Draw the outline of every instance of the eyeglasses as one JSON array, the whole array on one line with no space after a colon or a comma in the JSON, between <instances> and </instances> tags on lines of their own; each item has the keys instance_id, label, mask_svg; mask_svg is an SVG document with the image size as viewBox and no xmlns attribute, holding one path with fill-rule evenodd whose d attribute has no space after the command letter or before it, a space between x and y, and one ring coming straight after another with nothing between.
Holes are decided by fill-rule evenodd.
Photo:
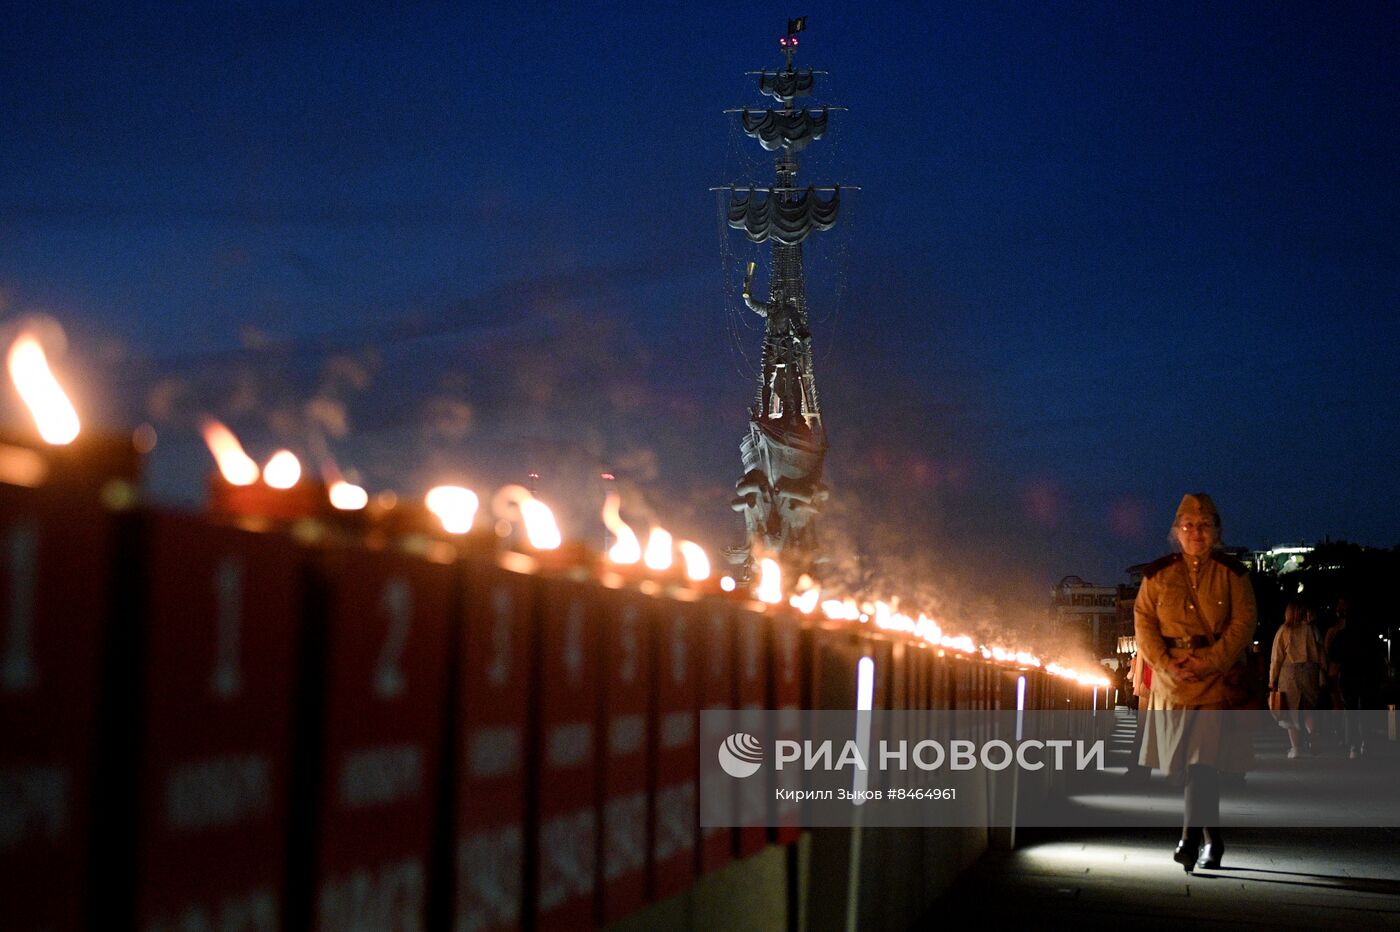
<instances>
[{"instance_id":1,"label":"eyeglasses","mask_svg":"<svg viewBox=\"0 0 1400 932\"><path fill-rule=\"evenodd\" d=\"M1190 533L1198 530L1203 531L1210 531L1215 529L1214 522L1182 522L1177 525L1178 529Z\"/></svg>"}]
</instances>

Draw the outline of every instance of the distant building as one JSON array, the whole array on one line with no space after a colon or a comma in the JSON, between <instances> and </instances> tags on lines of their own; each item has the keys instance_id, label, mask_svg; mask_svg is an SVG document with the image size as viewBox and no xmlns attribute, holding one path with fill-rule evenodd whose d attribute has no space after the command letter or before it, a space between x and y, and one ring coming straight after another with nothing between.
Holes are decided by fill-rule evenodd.
<instances>
[{"instance_id":1,"label":"distant building","mask_svg":"<svg viewBox=\"0 0 1400 932\"><path fill-rule=\"evenodd\" d=\"M1136 652L1134 604L1144 576L1144 571L1148 564L1144 562L1130 566L1124 571L1129 578L1129 583L1119 587L1119 635L1115 650L1125 664L1129 657Z\"/></svg>"},{"instance_id":2,"label":"distant building","mask_svg":"<svg viewBox=\"0 0 1400 932\"><path fill-rule=\"evenodd\" d=\"M1281 575L1298 570L1306 564L1308 556L1316 549L1311 545L1303 544L1292 544L1290 545L1277 545L1269 549L1253 553L1248 561L1253 571Z\"/></svg>"},{"instance_id":3,"label":"distant building","mask_svg":"<svg viewBox=\"0 0 1400 932\"><path fill-rule=\"evenodd\" d=\"M1097 586L1077 576L1065 576L1052 590L1052 617L1057 627L1093 651L1094 657L1102 659L1114 659L1122 626L1120 612L1120 589L1126 587L1110 586Z\"/></svg>"}]
</instances>

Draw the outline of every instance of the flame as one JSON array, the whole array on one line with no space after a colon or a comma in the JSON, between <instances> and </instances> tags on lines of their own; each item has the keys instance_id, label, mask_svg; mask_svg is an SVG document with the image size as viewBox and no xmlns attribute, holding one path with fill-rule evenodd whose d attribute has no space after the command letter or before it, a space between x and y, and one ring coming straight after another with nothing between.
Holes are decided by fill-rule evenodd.
<instances>
[{"instance_id":1,"label":"flame","mask_svg":"<svg viewBox=\"0 0 1400 932\"><path fill-rule=\"evenodd\" d=\"M537 550L554 550L562 545L562 537L557 522L547 505L537 499L524 486L510 485L499 490L493 500L493 506L499 517L508 517L509 506L514 506L524 526L528 543Z\"/></svg>"},{"instance_id":2,"label":"flame","mask_svg":"<svg viewBox=\"0 0 1400 932\"><path fill-rule=\"evenodd\" d=\"M800 595L793 595L789 600L789 604L803 614L812 614L817 608L820 598L820 590L816 588L811 588Z\"/></svg>"},{"instance_id":3,"label":"flame","mask_svg":"<svg viewBox=\"0 0 1400 932\"><path fill-rule=\"evenodd\" d=\"M367 507L369 499L367 491L362 487L346 479L332 459L324 459L321 464L322 479L327 488L328 498L333 508L344 511L359 511Z\"/></svg>"},{"instance_id":4,"label":"flame","mask_svg":"<svg viewBox=\"0 0 1400 932\"><path fill-rule=\"evenodd\" d=\"M24 332L12 344L8 357L8 368L15 387L34 418L41 437L48 443L55 445L67 445L77 437L80 427L76 411L51 371L44 351L38 339Z\"/></svg>"},{"instance_id":5,"label":"flame","mask_svg":"<svg viewBox=\"0 0 1400 932\"><path fill-rule=\"evenodd\" d=\"M867 624L882 630L904 634L934 649L940 658L950 651L1002 665L1042 669L1083 686L1109 687L1111 683L1101 675L1046 662L1030 651L1000 644L984 644L969 636L949 632L944 621L918 609L903 607L917 603L903 601L898 597L843 596L824 592L809 575L799 576L788 597L783 594L780 566L773 559L761 559L754 597L772 605L786 603L807 616L819 611L831 620ZM660 528L653 528L644 553L633 530L620 518L620 498L610 491L602 509L603 520L616 539L608 555L613 563L630 564L644 558L648 567L661 570L671 565L672 537ZM685 562L688 579L698 581L708 578L712 571L708 555L697 543L682 540L673 543ZM529 493L517 486L511 496L524 515L531 504ZM732 575L719 577L720 590L731 593L738 587Z\"/></svg>"},{"instance_id":6,"label":"flame","mask_svg":"<svg viewBox=\"0 0 1400 932\"><path fill-rule=\"evenodd\" d=\"M331 505L338 510L349 511L356 511L364 509L368 503L368 493L363 487L350 483L342 478L331 483L328 489L328 494Z\"/></svg>"},{"instance_id":7,"label":"flame","mask_svg":"<svg viewBox=\"0 0 1400 932\"><path fill-rule=\"evenodd\" d=\"M915 635L933 645L941 644L942 628L938 622L921 612L915 624Z\"/></svg>"},{"instance_id":8,"label":"flame","mask_svg":"<svg viewBox=\"0 0 1400 932\"><path fill-rule=\"evenodd\" d=\"M537 499L531 498L520 503L520 511L526 528L527 538L532 546L541 550L550 550L558 548L562 543L562 536L556 521L549 507Z\"/></svg>"},{"instance_id":9,"label":"flame","mask_svg":"<svg viewBox=\"0 0 1400 932\"><path fill-rule=\"evenodd\" d=\"M296 456L288 450L283 449L275 452L263 468L263 480L271 488L284 490L293 488L301 478L301 465Z\"/></svg>"},{"instance_id":10,"label":"flame","mask_svg":"<svg viewBox=\"0 0 1400 932\"><path fill-rule=\"evenodd\" d=\"M821 600L821 590L809 574L800 575L794 587L796 593L789 597L789 604L803 614L811 614L817 610Z\"/></svg>"},{"instance_id":11,"label":"flame","mask_svg":"<svg viewBox=\"0 0 1400 932\"><path fill-rule=\"evenodd\" d=\"M202 425L202 432L206 443L225 481L234 486L246 486L255 483L259 477L258 465L246 454L236 436L221 422L207 418Z\"/></svg>"},{"instance_id":12,"label":"flame","mask_svg":"<svg viewBox=\"0 0 1400 932\"><path fill-rule=\"evenodd\" d=\"M870 622L880 629L907 634L936 649L940 658L949 650L1002 664L1026 668L1042 668L1052 674L1085 686L1109 687L1112 683L1100 674L1084 672L1054 663L1047 663L1030 651L998 645L980 644L967 635L954 635L946 632L944 623L927 613L901 610L901 600L897 597L859 601L849 596L842 598L830 596L818 601L816 583L805 576L799 578L796 586L797 594L788 599L790 606L804 612L820 610L828 619L860 623Z\"/></svg>"},{"instance_id":13,"label":"flame","mask_svg":"<svg viewBox=\"0 0 1400 932\"><path fill-rule=\"evenodd\" d=\"M711 565L707 554L701 546L691 541L683 540L677 544L686 565L686 573L689 580L698 582L709 578L711 571Z\"/></svg>"},{"instance_id":14,"label":"flame","mask_svg":"<svg viewBox=\"0 0 1400 932\"><path fill-rule=\"evenodd\" d=\"M1106 687L1111 684L1104 676L1088 673L1084 673L1072 668L1065 667L1057 663L1050 663L1045 668L1048 673L1069 680L1076 682L1081 685Z\"/></svg>"},{"instance_id":15,"label":"flame","mask_svg":"<svg viewBox=\"0 0 1400 932\"><path fill-rule=\"evenodd\" d=\"M860 617L860 612L853 599L848 598L844 600L829 599L822 602L821 607L824 614L832 620L839 620L858 621Z\"/></svg>"},{"instance_id":16,"label":"flame","mask_svg":"<svg viewBox=\"0 0 1400 932\"><path fill-rule=\"evenodd\" d=\"M973 654L978 652L977 646L968 635L961 635L959 636L945 636L941 638L940 643L943 647L968 654Z\"/></svg>"},{"instance_id":17,"label":"flame","mask_svg":"<svg viewBox=\"0 0 1400 932\"><path fill-rule=\"evenodd\" d=\"M999 646L991 646L991 652L992 658L1001 663L1012 664L1025 667L1038 667L1042 665L1039 658L1027 651L1019 651Z\"/></svg>"},{"instance_id":18,"label":"flame","mask_svg":"<svg viewBox=\"0 0 1400 932\"><path fill-rule=\"evenodd\" d=\"M782 602L781 570L777 562L770 558L763 558L760 562L761 571L759 583L755 591L755 595L759 600L769 604L777 604Z\"/></svg>"},{"instance_id":19,"label":"flame","mask_svg":"<svg viewBox=\"0 0 1400 932\"><path fill-rule=\"evenodd\" d=\"M438 517L447 533L462 534L469 532L479 507L479 500L477 495L469 489L457 486L444 485L435 487L428 491L425 498L425 506Z\"/></svg>"},{"instance_id":20,"label":"flame","mask_svg":"<svg viewBox=\"0 0 1400 932\"><path fill-rule=\"evenodd\" d=\"M602 519L605 525L617 540L608 551L608 557L613 563L629 565L638 562L642 557L642 550L637 536L627 524L620 518L620 497L614 492L608 492L602 511Z\"/></svg>"},{"instance_id":21,"label":"flame","mask_svg":"<svg viewBox=\"0 0 1400 932\"><path fill-rule=\"evenodd\" d=\"M672 546L673 538L670 533L659 527L653 527L650 533L645 553L645 565L650 569L660 571L670 569L673 562Z\"/></svg>"}]
</instances>

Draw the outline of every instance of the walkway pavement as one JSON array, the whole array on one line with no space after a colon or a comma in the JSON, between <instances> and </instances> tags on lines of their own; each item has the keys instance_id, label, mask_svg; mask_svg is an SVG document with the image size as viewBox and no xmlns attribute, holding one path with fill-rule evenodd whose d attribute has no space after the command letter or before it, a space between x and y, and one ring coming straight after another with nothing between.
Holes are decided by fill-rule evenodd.
<instances>
[{"instance_id":1,"label":"walkway pavement","mask_svg":"<svg viewBox=\"0 0 1400 932\"><path fill-rule=\"evenodd\" d=\"M988 851L936 904L917 927L1060 928L1138 930L1206 928L1291 930L1348 929L1400 929L1400 827L1355 828L1235 828L1226 833L1227 848L1221 869L1186 874L1170 857L1179 831L1168 828L1020 829L1014 851ZM1341 751L1323 751L1317 758L1285 761L1286 742L1281 731L1258 738L1259 768L1248 777L1251 785L1286 786L1303 771L1332 780L1341 788L1339 804L1359 814L1365 811L1364 800L1346 798L1345 789L1367 760L1349 761ZM1180 792L1156 774L1141 792L1142 813L1172 805L1180 813ZM1298 824L1285 813L1259 813L1265 825ZM1093 809L1100 803L1091 792L1074 803ZM1396 747L1383 745L1375 749L1382 755L1395 755ZM1126 763L1126 749L1120 745L1118 763ZM1351 825L1376 825L1360 816Z\"/></svg>"}]
</instances>

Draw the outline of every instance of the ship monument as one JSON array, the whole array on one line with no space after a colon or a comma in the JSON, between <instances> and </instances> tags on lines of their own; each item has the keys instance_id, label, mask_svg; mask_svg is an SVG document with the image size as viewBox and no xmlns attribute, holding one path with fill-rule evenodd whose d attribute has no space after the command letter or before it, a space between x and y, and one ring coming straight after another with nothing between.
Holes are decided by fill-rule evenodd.
<instances>
[{"instance_id":1,"label":"ship monument","mask_svg":"<svg viewBox=\"0 0 1400 932\"><path fill-rule=\"evenodd\" d=\"M837 223L842 187L799 183L799 153L824 136L834 107L807 105L821 72L795 67L794 62L806 17L788 21L788 29L778 42L786 63L779 69L753 72L759 92L772 101L763 106L726 111L738 117L743 133L774 154L774 178L768 187L730 185L716 190L727 193L727 224L753 243L767 246L767 297L755 293L754 262L747 263L741 296L747 309L764 320L761 367L746 434L740 444L743 469L731 507L745 518L746 542L726 552L740 575L749 576L756 559L775 557L787 573L813 572L820 559L815 520L829 495L821 477L828 444L815 374L804 271L803 245L812 232L829 230Z\"/></svg>"}]
</instances>

